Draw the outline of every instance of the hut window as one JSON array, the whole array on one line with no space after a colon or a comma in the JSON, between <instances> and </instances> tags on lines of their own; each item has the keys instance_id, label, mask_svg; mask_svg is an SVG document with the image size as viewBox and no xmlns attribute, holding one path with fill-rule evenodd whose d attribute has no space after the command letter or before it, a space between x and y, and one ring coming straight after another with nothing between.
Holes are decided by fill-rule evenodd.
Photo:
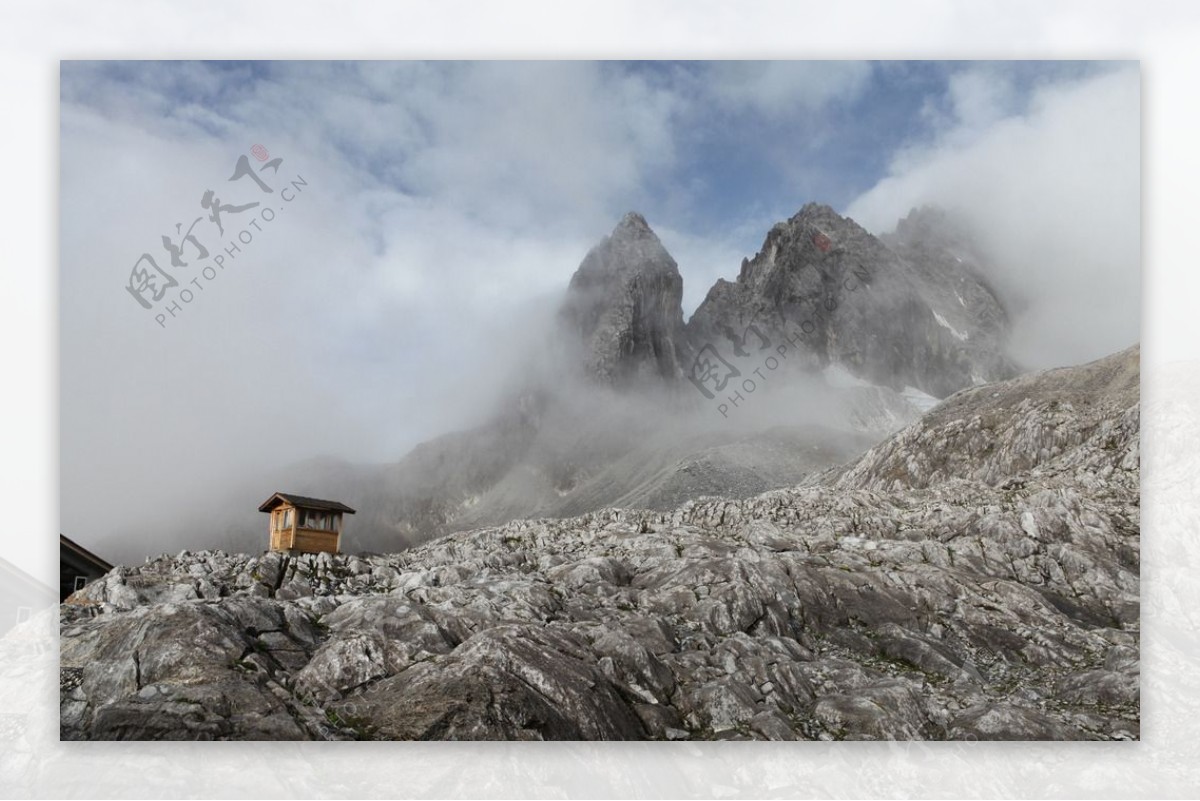
<instances>
[{"instance_id":1,"label":"hut window","mask_svg":"<svg viewBox=\"0 0 1200 801\"><path fill-rule=\"evenodd\" d=\"M75 576L74 581L74 590L77 591L81 589L86 586L87 582L87 576Z\"/></svg>"}]
</instances>

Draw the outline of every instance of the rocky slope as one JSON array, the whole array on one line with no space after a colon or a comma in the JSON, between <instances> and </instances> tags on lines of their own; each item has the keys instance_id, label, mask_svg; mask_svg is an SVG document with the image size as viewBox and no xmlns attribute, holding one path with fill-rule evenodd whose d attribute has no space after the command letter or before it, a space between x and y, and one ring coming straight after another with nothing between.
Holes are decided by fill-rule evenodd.
<instances>
[{"instance_id":1,"label":"rocky slope","mask_svg":"<svg viewBox=\"0 0 1200 801\"><path fill-rule=\"evenodd\" d=\"M511 429L493 425L448 436L422 446L396 465L368 471L347 465L309 464L281 484L295 491L336 496L360 511L345 536L346 549L384 551L407 547L453 531L493 525L524 517L565 517L614 505L664 511L706 493L741 499L772 489L796 484L860 454L878 438L856 430L838 430L818 425L776 425L759 429L701 423L687 417L670 420L614 405L601 409L603 396L583 404L549 409L536 426L513 422ZM262 533L257 529L241 540L257 543Z\"/></svg>"},{"instance_id":2,"label":"rocky slope","mask_svg":"<svg viewBox=\"0 0 1200 801\"><path fill-rule=\"evenodd\" d=\"M318 556L183 554L115 570L62 605L61 722L63 738L126 739L1126 739L1138 737L1138 353L1136 348L1097 363L965 391L821 484L774 491L743 500L697 499L663 512L604 510L569 519L525 521L450 535L401 554Z\"/></svg>"}]
</instances>

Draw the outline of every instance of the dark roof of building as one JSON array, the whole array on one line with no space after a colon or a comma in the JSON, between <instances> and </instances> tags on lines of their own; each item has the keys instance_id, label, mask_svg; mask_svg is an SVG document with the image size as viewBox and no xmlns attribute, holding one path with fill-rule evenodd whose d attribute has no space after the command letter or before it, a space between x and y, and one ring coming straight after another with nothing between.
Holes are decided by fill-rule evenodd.
<instances>
[{"instance_id":1,"label":"dark roof of building","mask_svg":"<svg viewBox=\"0 0 1200 801\"><path fill-rule=\"evenodd\" d=\"M72 552L80 558L92 564L102 572L106 573L113 569L113 565L72 540L64 535L60 534L60 548L65 549Z\"/></svg>"},{"instance_id":2,"label":"dark roof of building","mask_svg":"<svg viewBox=\"0 0 1200 801\"><path fill-rule=\"evenodd\" d=\"M335 511L355 514L355 510L339 502L286 493L276 492L258 508L262 512L269 512L284 502L300 508Z\"/></svg>"}]
</instances>

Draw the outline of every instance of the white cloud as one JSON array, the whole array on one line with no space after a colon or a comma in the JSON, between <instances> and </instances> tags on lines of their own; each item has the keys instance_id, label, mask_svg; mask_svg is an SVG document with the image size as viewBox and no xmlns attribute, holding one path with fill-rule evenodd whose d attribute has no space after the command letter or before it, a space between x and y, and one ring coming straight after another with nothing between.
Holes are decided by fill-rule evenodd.
<instances>
[{"instance_id":1,"label":"white cloud","mask_svg":"<svg viewBox=\"0 0 1200 801\"><path fill-rule=\"evenodd\" d=\"M949 76L944 94L927 98L921 113L926 122L942 139L942 146L949 144L966 144L987 131L995 123L1017 112L1021 96L1017 89L1013 73L993 61L964 68Z\"/></svg>"},{"instance_id":2,"label":"white cloud","mask_svg":"<svg viewBox=\"0 0 1200 801\"><path fill-rule=\"evenodd\" d=\"M673 143L667 127L673 98L602 64L325 64L272 65L268 80L220 79L212 66L144 64L132 70L133 80L115 82L90 69L66 69L62 112L61 307L64 531L117 532L135 508L141 525L155 524L145 508L171 509L268 468L321 453L362 461L393 461L415 442L469 423L487 410L589 247L644 193L646 181L671 163ZM226 202L245 202L239 187L225 184L237 157L258 141L283 158L280 177L303 176L309 186L212 281L162 329L122 287L142 251L161 253L159 237L201 215L199 196L208 188L224 189ZM215 253L221 240L206 221L202 241ZM228 214L229 240L245 223Z\"/></svg>"},{"instance_id":3,"label":"white cloud","mask_svg":"<svg viewBox=\"0 0 1200 801\"><path fill-rule=\"evenodd\" d=\"M1083 362L1129 346L1140 339L1140 84L1137 67L1125 66L1088 78L1046 85L1035 91L1025 113L1005 116L995 113L1007 105L1006 95L975 74L950 83L957 121L932 144L903 152L893 162L891 174L850 204L845 212L874 232L889 230L912 207L931 202L957 212L976 232L997 269L991 277L1014 313L1014 355L1025 364L1037 367Z\"/></svg>"},{"instance_id":4,"label":"white cloud","mask_svg":"<svg viewBox=\"0 0 1200 801\"><path fill-rule=\"evenodd\" d=\"M406 161L401 175L420 192L468 213L512 226L545 228L548 223L609 220L615 203L637 196L646 181L667 171L674 159L670 120L675 104L672 95L650 88L637 76L618 72L596 63L570 62L563 64L475 64L464 66L454 91L423 107L422 116L429 137Z\"/></svg>"}]
</instances>

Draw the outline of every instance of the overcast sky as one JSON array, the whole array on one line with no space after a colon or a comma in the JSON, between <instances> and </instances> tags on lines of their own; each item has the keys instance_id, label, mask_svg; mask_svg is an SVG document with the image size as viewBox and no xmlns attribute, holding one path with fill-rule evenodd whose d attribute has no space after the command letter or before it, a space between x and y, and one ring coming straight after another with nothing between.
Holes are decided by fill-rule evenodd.
<instances>
[{"instance_id":1,"label":"overcast sky","mask_svg":"<svg viewBox=\"0 0 1200 801\"><path fill-rule=\"evenodd\" d=\"M879 234L922 202L955 208L980 231L997 266L995 281L1018 312L1014 354L1032 366L1077 363L1133 344L1139 332L1139 74L1136 64L1062 62L1010 63L719 62L715 63L63 62L61 78L61 462L63 532L86 543L119 536L122 526L260 470L322 453L360 462L397 460L415 442L477 420L516 363L537 346L534 335L585 253L629 209L642 212L681 266L688 315L718 277L735 278L742 256L753 256L770 226L811 201L827 203ZM126 287L144 252L178 282L146 310ZM201 201L210 189L222 209L222 235ZM222 253L225 265L210 278L201 271ZM176 267L162 237L182 247ZM181 238L190 229L210 259ZM250 172L230 180L242 156Z\"/></svg>"}]
</instances>

